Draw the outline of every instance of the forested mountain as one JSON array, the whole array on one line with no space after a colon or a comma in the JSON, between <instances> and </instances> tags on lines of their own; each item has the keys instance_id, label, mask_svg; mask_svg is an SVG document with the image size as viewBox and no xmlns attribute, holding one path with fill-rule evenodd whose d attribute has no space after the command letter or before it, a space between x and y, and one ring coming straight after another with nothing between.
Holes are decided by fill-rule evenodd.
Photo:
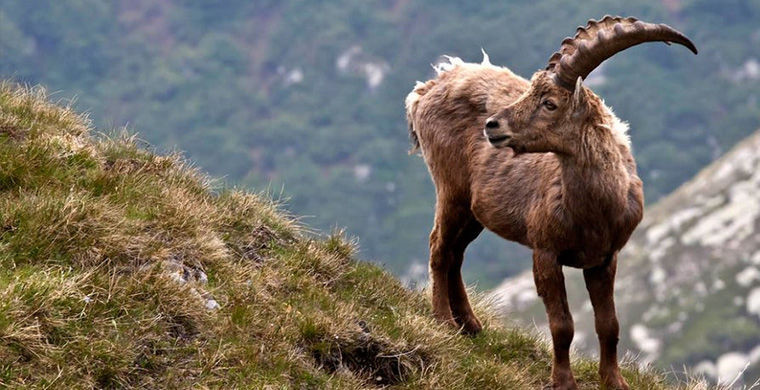
<instances>
[{"instance_id":1,"label":"forested mountain","mask_svg":"<svg viewBox=\"0 0 760 390\"><path fill-rule=\"evenodd\" d=\"M760 375L760 227L760 131L758 131L673 193L648 209L644 220L619 258L616 291L616 302L623 331L621 338L623 348L663 369L679 371L684 366L692 367L694 371L726 384L731 383L743 369L747 369L735 384L753 385ZM526 273L506 281L493 292L502 305L502 310L507 317L529 324L546 324L544 309L536 294L531 273ZM588 352L597 351L592 310L580 271L566 271L569 300L575 317L577 333L576 346Z\"/></svg>"},{"instance_id":2,"label":"forested mountain","mask_svg":"<svg viewBox=\"0 0 760 390\"><path fill-rule=\"evenodd\" d=\"M76 109L90 111L97 127L106 130L124 125L141 131L139 136L164 149L182 149L205 170L232 183L283 195L293 213L312 216L304 222L325 230L345 226L350 234L358 236L364 257L384 263L399 274L425 261L434 200L431 184L421 158L409 156L402 102L415 81L432 77L431 65L444 53L479 62L481 46L487 50L493 63L507 66L525 77L542 67L563 38L588 19L616 13L669 24L690 35L700 50L699 57L658 44L642 45L608 61L588 82L630 124L634 148L650 203L672 190L760 125L760 105L757 94L760 83L760 1L667 0L643 2L601 1L558 4L548 0L497 2L379 0L373 1L266 1L220 0L199 2L184 0L102 2L93 0L49 1L30 0L0 3L0 76L31 84L44 83L61 98L77 96ZM475 244L466 263L467 278L485 288L526 266L527 253L490 238Z\"/></svg>"}]
</instances>

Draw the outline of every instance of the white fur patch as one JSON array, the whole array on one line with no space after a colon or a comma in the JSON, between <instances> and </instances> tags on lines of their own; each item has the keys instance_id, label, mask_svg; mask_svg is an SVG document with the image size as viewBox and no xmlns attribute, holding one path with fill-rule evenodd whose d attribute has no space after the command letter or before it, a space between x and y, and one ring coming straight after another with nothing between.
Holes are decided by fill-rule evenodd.
<instances>
[{"instance_id":1,"label":"white fur patch","mask_svg":"<svg viewBox=\"0 0 760 390\"><path fill-rule=\"evenodd\" d=\"M444 55L444 61L432 65L433 68L438 76L445 72L449 71L457 67L465 64L459 57L455 57Z\"/></svg>"},{"instance_id":2,"label":"white fur patch","mask_svg":"<svg viewBox=\"0 0 760 390\"><path fill-rule=\"evenodd\" d=\"M432 64L432 66L438 76L446 72L454 69L459 66L466 67L491 67L501 69L507 69L493 65L490 61L490 58L483 48L480 49L483 55L482 63L474 63L464 62L461 58L445 55L443 56L444 60L436 64Z\"/></svg>"},{"instance_id":3,"label":"white fur patch","mask_svg":"<svg viewBox=\"0 0 760 390\"><path fill-rule=\"evenodd\" d=\"M628 123L621 120L615 115L611 108L602 102L604 109L605 107L605 113L608 118L608 123L602 124L602 126L610 130L618 143L625 146L629 148L631 147L631 143L630 138L628 134L629 127Z\"/></svg>"},{"instance_id":4,"label":"white fur patch","mask_svg":"<svg viewBox=\"0 0 760 390\"><path fill-rule=\"evenodd\" d=\"M488 65L492 65L490 61L490 59L488 55L482 47L481 50L481 51L483 55L483 59L481 63L481 65L487 66Z\"/></svg>"},{"instance_id":5,"label":"white fur patch","mask_svg":"<svg viewBox=\"0 0 760 390\"><path fill-rule=\"evenodd\" d=\"M421 96L417 93L417 89L425 85L423 82L417 81L412 91L406 96L405 101L405 107L408 112L412 112L413 106L417 103Z\"/></svg>"}]
</instances>

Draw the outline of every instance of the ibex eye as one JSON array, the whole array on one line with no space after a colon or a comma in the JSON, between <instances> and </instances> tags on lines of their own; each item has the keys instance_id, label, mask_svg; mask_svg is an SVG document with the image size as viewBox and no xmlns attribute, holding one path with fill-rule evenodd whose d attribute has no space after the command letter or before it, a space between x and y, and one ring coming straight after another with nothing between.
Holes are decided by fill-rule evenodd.
<instances>
[{"instance_id":1,"label":"ibex eye","mask_svg":"<svg viewBox=\"0 0 760 390\"><path fill-rule=\"evenodd\" d=\"M554 103L549 100L545 100L542 104L549 110L552 111L556 109L557 107Z\"/></svg>"}]
</instances>

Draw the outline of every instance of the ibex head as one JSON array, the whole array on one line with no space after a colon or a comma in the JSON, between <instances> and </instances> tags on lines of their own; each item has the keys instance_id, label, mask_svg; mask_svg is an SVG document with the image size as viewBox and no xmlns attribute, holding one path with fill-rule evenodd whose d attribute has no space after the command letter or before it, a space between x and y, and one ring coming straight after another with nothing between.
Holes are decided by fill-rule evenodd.
<instances>
[{"instance_id":1,"label":"ibex head","mask_svg":"<svg viewBox=\"0 0 760 390\"><path fill-rule=\"evenodd\" d=\"M555 152L561 154L572 154L576 152L583 135L592 125L602 123L605 112L600 98L582 84L582 80L602 62L616 53L638 44L653 41L674 42L685 46L696 54L698 50L685 35L666 25L646 23L633 18L626 18L606 16L599 21L590 20L585 27L579 27L574 37L563 40L559 51L552 55L545 70L537 72L532 76L530 88L515 102L487 120L484 132L490 143L496 147L510 147L517 153Z\"/></svg>"}]
</instances>

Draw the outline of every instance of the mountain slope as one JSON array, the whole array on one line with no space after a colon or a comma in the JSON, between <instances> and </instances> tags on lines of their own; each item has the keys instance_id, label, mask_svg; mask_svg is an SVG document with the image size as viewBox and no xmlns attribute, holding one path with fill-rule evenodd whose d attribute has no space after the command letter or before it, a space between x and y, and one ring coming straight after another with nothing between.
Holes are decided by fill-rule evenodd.
<instances>
[{"instance_id":1,"label":"mountain slope","mask_svg":"<svg viewBox=\"0 0 760 390\"><path fill-rule=\"evenodd\" d=\"M644 220L620 256L616 296L623 332L621 339L623 345L662 368L680 367L684 364L695 366L696 370L723 382L731 382L744 367L749 365L740 382L751 384L760 376L760 199L760 132L758 131L673 193L646 211ZM504 282L494 292L504 304L503 310L513 316L541 323L545 322L540 302L533 291L532 275L526 273ZM596 350L592 315L580 272L566 272L569 292L576 319L581 349Z\"/></svg>"},{"instance_id":2,"label":"mountain slope","mask_svg":"<svg viewBox=\"0 0 760 390\"><path fill-rule=\"evenodd\" d=\"M522 330L500 328L482 307L477 308L489 328L476 338L464 337L432 321L425 295L408 289L379 267L353 259L353 245L336 234L325 239L311 238L293 219L282 214L268 198L232 189L219 189L176 156L159 156L140 148L132 137L91 138L87 119L47 102L43 91L0 84L0 388L186 388L191 386L221 388L325 388L348 389L392 386L399 388L537 388L549 377L550 355L545 344ZM668 389L661 376L629 367L624 374L637 389ZM597 388L595 363L578 357L575 368L583 389ZM697 383L683 388L699 388Z\"/></svg>"}]
</instances>

